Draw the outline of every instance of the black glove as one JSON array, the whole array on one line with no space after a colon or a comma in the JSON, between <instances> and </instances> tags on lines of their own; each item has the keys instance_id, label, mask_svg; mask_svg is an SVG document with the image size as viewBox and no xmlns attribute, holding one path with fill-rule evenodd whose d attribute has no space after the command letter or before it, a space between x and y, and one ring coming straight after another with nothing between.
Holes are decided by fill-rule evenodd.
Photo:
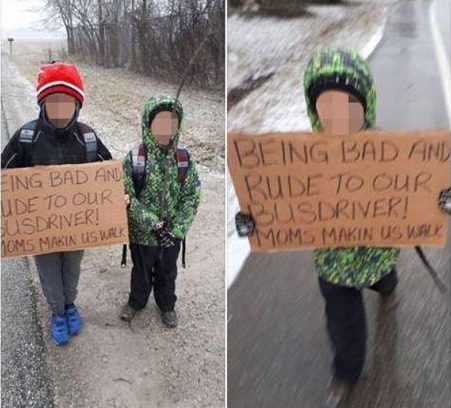
<instances>
[{"instance_id":1,"label":"black glove","mask_svg":"<svg viewBox=\"0 0 451 408\"><path fill-rule=\"evenodd\" d=\"M165 248L174 246L176 244L177 238L172 235L169 230L169 226L167 222L168 221L160 221L154 226L154 231L157 237L158 243L159 246Z\"/></svg>"},{"instance_id":2,"label":"black glove","mask_svg":"<svg viewBox=\"0 0 451 408\"><path fill-rule=\"evenodd\" d=\"M441 191L439 197L438 204L442 211L449 215L451 215L451 187L449 188Z\"/></svg>"},{"instance_id":3,"label":"black glove","mask_svg":"<svg viewBox=\"0 0 451 408\"><path fill-rule=\"evenodd\" d=\"M255 229L255 223L251 215L242 213L243 212L238 212L235 216L235 224L237 231L239 237L247 237L252 235Z\"/></svg>"}]
</instances>

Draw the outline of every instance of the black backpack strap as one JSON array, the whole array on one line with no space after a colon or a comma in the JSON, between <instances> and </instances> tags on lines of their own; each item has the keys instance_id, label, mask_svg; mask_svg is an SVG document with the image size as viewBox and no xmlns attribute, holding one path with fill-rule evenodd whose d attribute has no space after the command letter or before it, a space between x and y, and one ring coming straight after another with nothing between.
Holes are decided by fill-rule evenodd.
<instances>
[{"instance_id":1,"label":"black backpack strap","mask_svg":"<svg viewBox=\"0 0 451 408\"><path fill-rule=\"evenodd\" d=\"M93 129L84 123L78 122L77 125L80 133L81 133L85 143L87 162L93 162L97 161L97 138Z\"/></svg>"},{"instance_id":2,"label":"black backpack strap","mask_svg":"<svg viewBox=\"0 0 451 408\"><path fill-rule=\"evenodd\" d=\"M32 144L34 141L34 137L37 127L37 120L33 120L33 121L27 123L22 127L20 131L19 138L20 142L24 144Z\"/></svg>"},{"instance_id":3,"label":"black backpack strap","mask_svg":"<svg viewBox=\"0 0 451 408\"><path fill-rule=\"evenodd\" d=\"M424 252L420 246L415 246L415 250L417 254L423 263L426 269L429 273L433 281L440 293L444 294L448 291L445 285L440 279L438 275L432 266L429 262L424 253Z\"/></svg>"},{"instance_id":4,"label":"black backpack strap","mask_svg":"<svg viewBox=\"0 0 451 408\"><path fill-rule=\"evenodd\" d=\"M132 175L135 191L136 197L138 197L145 183L146 173L146 168L147 150L144 144L140 143L133 148L131 152L132 166Z\"/></svg>"},{"instance_id":5,"label":"black backpack strap","mask_svg":"<svg viewBox=\"0 0 451 408\"><path fill-rule=\"evenodd\" d=\"M132 164L132 173L135 186L135 190L138 195L144 184L146 171L147 150L144 143L140 143L133 148L131 152ZM178 181L181 185L185 182L189 167L190 159L189 153L187 149L182 147L176 149L175 155L178 171Z\"/></svg>"},{"instance_id":6,"label":"black backpack strap","mask_svg":"<svg viewBox=\"0 0 451 408\"><path fill-rule=\"evenodd\" d=\"M35 141L35 136L37 128L38 120L34 120L25 124L21 129L19 135L19 141L23 149L23 165L27 167L30 165L33 152L33 145Z\"/></svg>"},{"instance_id":7,"label":"black backpack strap","mask_svg":"<svg viewBox=\"0 0 451 408\"><path fill-rule=\"evenodd\" d=\"M182 241L182 267L185 268L186 268L186 239L185 237Z\"/></svg>"},{"instance_id":8,"label":"black backpack strap","mask_svg":"<svg viewBox=\"0 0 451 408\"><path fill-rule=\"evenodd\" d=\"M178 147L176 151L175 156L177 162L178 172L178 182L182 185L183 185L186 179L189 168L190 160L190 156L187 148L182 146Z\"/></svg>"},{"instance_id":9,"label":"black backpack strap","mask_svg":"<svg viewBox=\"0 0 451 408\"><path fill-rule=\"evenodd\" d=\"M147 151L145 146L142 142L134 147L131 151L132 176L136 197L138 197L141 191L144 186L145 180L145 167L146 165ZM122 253L121 266L123 269L126 265L127 253L127 245L124 244L123 246Z\"/></svg>"},{"instance_id":10,"label":"black backpack strap","mask_svg":"<svg viewBox=\"0 0 451 408\"><path fill-rule=\"evenodd\" d=\"M121 266L123 269L126 265L127 261L127 246L125 243L123 246L122 253Z\"/></svg>"},{"instance_id":11,"label":"black backpack strap","mask_svg":"<svg viewBox=\"0 0 451 408\"><path fill-rule=\"evenodd\" d=\"M134 147L133 148L131 152L132 158L132 168L133 174L137 174L137 175L141 174L145 172L145 168L146 162L147 151L144 144L140 143Z\"/></svg>"},{"instance_id":12,"label":"black backpack strap","mask_svg":"<svg viewBox=\"0 0 451 408\"><path fill-rule=\"evenodd\" d=\"M183 146L177 148L175 155L177 163L178 173L178 181L180 185L183 185L186 179L189 168L190 161L190 157L188 149ZM186 237L182 241L182 267L186 269Z\"/></svg>"}]
</instances>

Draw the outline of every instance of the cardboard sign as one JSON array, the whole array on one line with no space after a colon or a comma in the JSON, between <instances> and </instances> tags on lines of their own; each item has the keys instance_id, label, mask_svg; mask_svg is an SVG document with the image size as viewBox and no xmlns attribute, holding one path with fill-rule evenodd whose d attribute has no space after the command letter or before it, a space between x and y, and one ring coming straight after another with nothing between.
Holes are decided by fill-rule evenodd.
<instances>
[{"instance_id":1,"label":"cardboard sign","mask_svg":"<svg viewBox=\"0 0 451 408\"><path fill-rule=\"evenodd\" d=\"M1 233L1 249L2 257L11 257L74 250L128 242L128 227L122 175L122 166L120 161L103 161L105 162L71 165L63 165L1 170L2 185L1 208L2 212Z\"/></svg>"},{"instance_id":2,"label":"cardboard sign","mask_svg":"<svg viewBox=\"0 0 451 408\"><path fill-rule=\"evenodd\" d=\"M345 137L328 137L315 133L287 133L253 134L234 133L228 135L228 165L242 213L252 214L256 224L256 232L250 237L251 251L269 251L356 246L379 246L394 247L420 245L445 245L447 237L448 217L441 212L437 204L440 191L449 187L449 130L419 132L363 132Z\"/></svg>"}]
</instances>

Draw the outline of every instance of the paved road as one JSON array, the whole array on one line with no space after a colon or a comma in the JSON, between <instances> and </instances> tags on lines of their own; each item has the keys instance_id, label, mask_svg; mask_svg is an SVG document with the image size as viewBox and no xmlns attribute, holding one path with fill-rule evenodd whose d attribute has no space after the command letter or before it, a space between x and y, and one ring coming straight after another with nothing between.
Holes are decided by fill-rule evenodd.
<instances>
[{"instance_id":1,"label":"paved road","mask_svg":"<svg viewBox=\"0 0 451 408\"><path fill-rule=\"evenodd\" d=\"M397 130L410 130L443 127L449 126L445 104L443 85L440 75L430 26L429 13L430 1L402 1L391 16L385 30L384 36L369 62L373 73L378 92L377 117L378 126L384 129ZM441 5L449 0L438 0L437 5ZM442 10L442 6L435 9ZM449 45L449 36L446 41Z\"/></svg>"},{"instance_id":2,"label":"paved road","mask_svg":"<svg viewBox=\"0 0 451 408\"><path fill-rule=\"evenodd\" d=\"M324 325L323 306L314 271L311 253L305 252L252 255L248 258L240 274L228 292L228 407L233 408L273 408L278 407L319 408L325 392L330 371L331 355ZM449 293L444 296L439 294L413 250L402 250L399 268L400 278L396 307L386 310L375 293L365 293L369 331L368 353L364 375L346 404L346 408L444 408L450 406L450 356ZM378 88L378 126L390 130L447 127L448 121L429 22L429 1L411 0L398 3L391 11L384 38L370 60ZM449 288L450 245L445 249L430 249L426 251L440 275Z\"/></svg>"},{"instance_id":3,"label":"paved road","mask_svg":"<svg viewBox=\"0 0 451 408\"><path fill-rule=\"evenodd\" d=\"M53 408L53 397L47 372L47 367L44 357L44 344L36 313L36 299L31 280L28 259L22 259L2 261L1 266L1 404L2 408ZM7 142L9 131L13 132L19 121L20 111L16 110L11 110L11 106L3 106L3 100L10 100L14 93L14 88L6 88L2 86L1 141L2 151ZM2 73L9 68L2 55ZM23 121L28 119L23 117Z\"/></svg>"},{"instance_id":4,"label":"paved road","mask_svg":"<svg viewBox=\"0 0 451 408\"><path fill-rule=\"evenodd\" d=\"M442 38L447 56L447 60L451 62L451 0L437 0L436 9L436 15L438 28Z\"/></svg>"}]
</instances>

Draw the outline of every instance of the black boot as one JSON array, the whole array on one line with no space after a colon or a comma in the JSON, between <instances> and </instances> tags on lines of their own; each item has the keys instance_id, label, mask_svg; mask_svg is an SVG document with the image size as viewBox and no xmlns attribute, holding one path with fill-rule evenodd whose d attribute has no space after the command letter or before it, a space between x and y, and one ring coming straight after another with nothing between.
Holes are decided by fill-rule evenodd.
<instances>
[{"instance_id":1,"label":"black boot","mask_svg":"<svg viewBox=\"0 0 451 408\"><path fill-rule=\"evenodd\" d=\"M174 311L170 311L162 312L162 321L165 325L165 326L169 328L173 328L177 327L178 321L177 315L175 311L173 310Z\"/></svg>"},{"instance_id":2,"label":"black boot","mask_svg":"<svg viewBox=\"0 0 451 408\"><path fill-rule=\"evenodd\" d=\"M131 307L128 302L123 306L120 315L121 320L129 322L131 322L137 312L137 310Z\"/></svg>"},{"instance_id":3,"label":"black boot","mask_svg":"<svg viewBox=\"0 0 451 408\"><path fill-rule=\"evenodd\" d=\"M341 403L346 399L349 393L351 386L350 384L346 382L335 377L334 376L331 380L328 390L328 393L324 408L339 408Z\"/></svg>"},{"instance_id":4,"label":"black boot","mask_svg":"<svg viewBox=\"0 0 451 408\"><path fill-rule=\"evenodd\" d=\"M386 275L370 288L371 289L378 292L383 298L387 298L394 293L398 283L397 272L394 267L391 272Z\"/></svg>"}]
</instances>

